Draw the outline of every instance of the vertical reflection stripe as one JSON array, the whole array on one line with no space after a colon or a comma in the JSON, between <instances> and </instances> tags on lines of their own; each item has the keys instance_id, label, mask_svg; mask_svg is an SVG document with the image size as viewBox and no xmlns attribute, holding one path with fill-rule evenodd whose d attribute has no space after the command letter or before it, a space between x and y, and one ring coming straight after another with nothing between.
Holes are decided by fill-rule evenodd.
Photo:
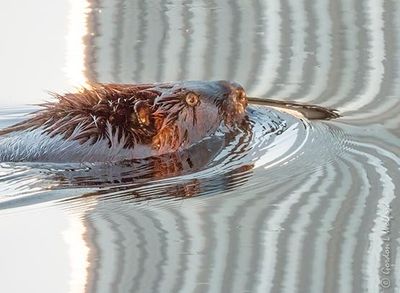
<instances>
[{"instance_id":1,"label":"vertical reflection stripe","mask_svg":"<svg viewBox=\"0 0 400 293\"><path fill-rule=\"evenodd\" d=\"M145 66L145 61L143 57L144 53L144 45L148 35L147 31L148 27L147 19L148 11L146 5L146 1L138 1L138 8L137 15L135 15L138 19L138 26L141 28L138 32L138 36L136 40L136 43L134 47L135 69L133 73L133 81L140 81L141 79L142 73Z\"/></svg>"},{"instance_id":2,"label":"vertical reflection stripe","mask_svg":"<svg viewBox=\"0 0 400 293\"><path fill-rule=\"evenodd\" d=\"M368 56L369 54L368 63L368 72L366 84L366 88L361 92L359 97L348 102L346 101L341 107L342 111L354 111L354 109L359 109L372 102L376 96L380 89L384 73L383 63L385 56L385 44L383 36L383 2L379 0L369 0L362 3L367 3L363 8L368 19L367 27L368 37Z\"/></svg>"},{"instance_id":3,"label":"vertical reflection stripe","mask_svg":"<svg viewBox=\"0 0 400 293\"><path fill-rule=\"evenodd\" d=\"M182 0L178 0L168 4L171 9L170 9L165 12L167 17L169 20L169 26L168 37L166 41L167 45L165 47L165 57L164 57L166 61L163 65L165 71L164 76L165 80L177 80L179 76L180 72L180 68L179 57L182 53L182 49L184 45L184 39L182 30L185 28L183 26L182 15L184 7ZM146 76L142 76L143 79L147 78Z\"/></svg>"},{"instance_id":4,"label":"vertical reflection stripe","mask_svg":"<svg viewBox=\"0 0 400 293\"><path fill-rule=\"evenodd\" d=\"M292 232L287 244L287 265L285 268L285 274L282 285L284 292L297 292L301 290L297 284L299 279L299 275L301 268L301 262L304 261L303 254L303 246L306 242L305 239L308 231L307 227L309 227L312 214L318 206L322 197L327 195L326 189L332 183L332 172L325 171L319 176L323 176L325 180L319 182L318 192L314 194L315 192L309 193L309 198L306 203L301 206L298 211L298 216L296 216L296 220L290 228ZM324 273L321 269L314 272L315 276L315 279L320 279L324 277L319 274ZM311 291L315 293L319 291ZM317 287L317 290L322 289ZM311 284L315 286L315 283Z\"/></svg>"},{"instance_id":5,"label":"vertical reflection stripe","mask_svg":"<svg viewBox=\"0 0 400 293\"><path fill-rule=\"evenodd\" d=\"M264 8L265 14L263 15L264 27L263 43L265 55L259 57L259 61L262 65L260 66L261 70L260 75L256 77L257 83L250 89L249 89L252 95L263 96L272 86L273 82L277 76L277 70L281 61L280 55L280 43L281 39L280 30L281 20L280 13L281 13L279 0L274 0L272 1L264 2Z\"/></svg>"},{"instance_id":6,"label":"vertical reflection stripe","mask_svg":"<svg viewBox=\"0 0 400 293\"><path fill-rule=\"evenodd\" d=\"M341 25L347 29L341 29L343 36L343 45L342 52L344 61L342 70L340 70L340 87L338 87L336 94L329 98L329 102L336 107L338 107L338 101L341 101L351 95L356 78L358 66L358 54L357 47L359 46L358 37L359 30L356 25L357 21L357 13L355 5L352 1L345 0L341 0L340 5L342 9L338 12L342 17Z\"/></svg>"},{"instance_id":7,"label":"vertical reflection stripe","mask_svg":"<svg viewBox=\"0 0 400 293\"><path fill-rule=\"evenodd\" d=\"M113 57L114 63L113 61L112 75L112 79L116 81L120 81L120 73L122 64L121 47L123 43L124 37L123 33L123 29L125 25L125 15L124 13L125 9L124 0L118 0L116 4L114 16L113 18L118 19L118 22L115 22L115 32L113 35L112 43L114 44L113 49Z\"/></svg>"},{"instance_id":8,"label":"vertical reflection stripe","mask_svg":"<svg viewBox=\"0 0 400 293\"><path fill-rule=\"evenodd\" d=\"M290 8L289 13L291 27L290 28L292 45L291 46L291 53L289 65L287 81L286 80L287 85L273 95L282 98L291 97L301 86L303 75L303 69L307 53L305 49L306 32L309 27L305 13L305 9L303 1L289 0L288 4Z\"/></svg>"},{"instance_id":9,"label":"vertical reflection stripe","mask_svg":"<svg viewBox=\"0 0 400 293\"><path fill-rule=\"evenodd\" d=\"M329 72L331 65L331 52L332 48L330 32L332 27L328 6L329 0L322 0L318 1L312 2L314 4L311 9L316 21L315 26L316 41L315 56L316 65L313 69L314 78L311 85L310 89L302 100L309 102L319 98L322 95L328 84Z\"/></svg>"},{"instance_id":10,"label":"vertical reflection stripe","mask_svg":"<svg viewBox=\"0 0 400 293\"><path fill-rule=\"evenodd\" d=\"M168 16L165 12L167 9L167 0L162 0L160 6L159 11L159 15L161 28L160 33L161 31L161 36L157 52L157 57L159 57L159 64L156 65L157 70L156 73L155 80L160 82L165 79L164 78L165 72L165 68L161 65L166 63L165 56L165 50L167 41L170 33L169 32L170 28L169 27L169 21Z\"/></svg>"},{"instance_id":11,"label":"vertical reflection stripe","mask_svg":"<svg viewBox=\"0 0 400 293\"><path fill-rule=\"evenodd\" d=\"M185 32L187 31L187 38L190 38L188 43L190 44L188 51L188 55L182 67L188 67L188 72L183 74L182 79L186 76L191 76L192 79L201 79L202 72L197 69L203 68L204 54L207 43L207 33L206 26L202 25L207 16L207 11L203 5L192 7L188 4L188 13L191 23L190 27L186 27ZM192 12L196 8L196 13Z\"/></svg>"},{"instance_id":12,"label":"vertical reflection stripe","mask_svg":"<svg viewBox=\"0 0 400 293\"><path fill-rule=\"evenodd\" d=\"M279 208L274 212L272 217L267 221L267 226L264 230L264 234L263 245L264 249L262 258L263 258L262 264L259 275L259 282L257 286L257 292L270 292L274 284L273 280L276 272L275 271L276 258L278 249L278 243L279 231L283 229L282 225L289 214L292 206L298 202L304 194L310 193L310 191L320 179L322 175L320 172L318 175L314 175L306 184L304 184L296 190L292 192L292 194L279 204ZM288 284L284 285L288 287Z\"/></svg>"}]
</instances>

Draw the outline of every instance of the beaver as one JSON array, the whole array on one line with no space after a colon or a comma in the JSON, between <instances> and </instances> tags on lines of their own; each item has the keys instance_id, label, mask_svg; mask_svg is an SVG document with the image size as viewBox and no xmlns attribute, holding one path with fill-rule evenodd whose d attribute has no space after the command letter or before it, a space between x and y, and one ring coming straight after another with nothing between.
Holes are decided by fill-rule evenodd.
<instances>
[{"instance_id":1,"label":"beaver","mask_svg":"<svg viewBox=\"0 0 400 293\"><path fill-rule=\"evenodd\" d=\"M99 162L138 159L170 153L185 149L216 133L221 127L228 130L245 122L247 102L288 110L294 110L311 119L327 119L339 117L334 110L312 105L307 105L291 102L252 98L247 96L242 86L235 82L220 80L222 81L186 81L146 84L108 84L94 83L76 93L54 94L55 101L42 104L42 109L34 113L26 120L0 131L0 161Z\"/></svg>"},{"instance_id":2,"label":"beaver","mask_svg":"<svg viewBox=\"0 0 400 293\"><path fill-rule=\"evenodd\" d=\"M185 149L211 135L223 124L228 127L233 127L243 121L247 104L247 98L244 90L238 83L226 81L182 81L177 82L146 84L94 84L75 93L54 94L56 101L41 104L42 108L26 120L0 131L0 161L54 161L58 162L73 161L109 161L150 157Z\"/></svg>"}]
</instances>

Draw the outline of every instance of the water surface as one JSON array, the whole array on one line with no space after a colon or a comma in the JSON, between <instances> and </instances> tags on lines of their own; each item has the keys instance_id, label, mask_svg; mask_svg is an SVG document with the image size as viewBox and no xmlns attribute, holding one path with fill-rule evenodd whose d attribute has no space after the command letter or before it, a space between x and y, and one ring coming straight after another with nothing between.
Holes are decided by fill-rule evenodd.
<instances>
[{"instance_id":1,"label":"water surface","mask_svg":"<svg viewBox=\"0 0 400 293\"><path fill-rule=\"evenodd\" d=\"M0 247L0 292L368 292L398 292L400 284L399 190L400 186L400 86L400 4L395 1L291 1L253 1L245 4L239 1L81 1L64 1L49 14L40 7L29 6L30 14L14 20L10 15L25 13L12 4L2 4L0 22L6 46L2 46L0 77L4 81L0 98L0 127L13 124L35 108L26 105L49 99L46 90L61 92L90 80L105 82L165 81L187 79L230 79L241 83L252 96L300 101L338 108L344 117L330 122L309 122L272 110L256 108L250 110L251 128L234 136L214 141L184 154L115 165L0 163L0 229L2 236Z\"/></svg>"}]
</instances>

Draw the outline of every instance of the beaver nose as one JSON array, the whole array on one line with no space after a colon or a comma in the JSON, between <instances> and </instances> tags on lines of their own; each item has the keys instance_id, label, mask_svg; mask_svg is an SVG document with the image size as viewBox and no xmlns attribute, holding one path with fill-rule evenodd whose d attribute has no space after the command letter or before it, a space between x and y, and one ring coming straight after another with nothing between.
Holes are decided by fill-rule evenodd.
<instances>
[{"instance_id":1,"label":"beaver nose","mask_svg":"<svg viewBox=\"0 0 400 293\"><path fill-rule=\"evenodd\" d=\"M234 97L234 102L235 102L245 108L246 108L248 104L247 97L247 96L243 88L239 87L241 88L236 89Z\"/></svg>"},{"instance_id":2,"label":"beaver nose","mask_svg":"<svg viewBox=\"0 0 400 293\"><path fill-rule=\"evenodd\" d=\"M236 113L240 114L244 113L245 110L247 106L247 98L246 94L243 89L238 89L235 94L233 98L233 102L235 106Z\"/></svg>"},{"instance_id":3,"label":"beaver nose","mask_svg":"<svg viewBox=\"0 0 400 293\"><path fill-rule=\"evenodd\" d=\"M236 113L242 114L245 110L248 104L247 97L246 93L242 86L234 82L230 82L230 89L229 87L230 92L229 97L230 101L233 105L236 111Z\"/></svg>"},{"instance_id":4,"label":"beaver nose","mask_svg":"<svg viewBox=\"0 0 400 293\"><path fill-rule=\"evenodd\" d=\"M229 102L239 108L243 108L243 109L247 107L247 96L245 91L241 85L235 82L221 80L223 81L219 81L220 85L222 85L225 89L225 90L228 95Z\"/></svg>"},{"instance_id":5,"label":"beaver nose","mask_svg":"<svg viewBox=\"0 0 400 293\"><path fill-rule=\"evenodd\" d=\"M223 90L225 98L225 102L224 103L226 111L233 117L242 117L246 109L247 105L247 97L246 93L241 85L237 84L236 82L226 81L219 81L220 85Z\"/></svg>"}]
</instances>

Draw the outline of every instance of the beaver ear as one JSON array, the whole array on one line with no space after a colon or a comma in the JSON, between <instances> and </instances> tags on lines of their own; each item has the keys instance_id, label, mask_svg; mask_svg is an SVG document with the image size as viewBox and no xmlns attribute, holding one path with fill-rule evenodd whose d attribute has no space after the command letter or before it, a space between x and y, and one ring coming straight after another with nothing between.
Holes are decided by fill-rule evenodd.
<instances>
[{"instance_id":1,"label":"beaver ear","mask_svg":"<svg viewBox=\"0 0 400 293\"><path fill-rule=\"evenodd\" d=\"M143 101L139 101L135 104L134 108L137 121L142 125L149 126L150 124L150 116L151 110L148 104Z\"/></svg>"}]
</instances>

